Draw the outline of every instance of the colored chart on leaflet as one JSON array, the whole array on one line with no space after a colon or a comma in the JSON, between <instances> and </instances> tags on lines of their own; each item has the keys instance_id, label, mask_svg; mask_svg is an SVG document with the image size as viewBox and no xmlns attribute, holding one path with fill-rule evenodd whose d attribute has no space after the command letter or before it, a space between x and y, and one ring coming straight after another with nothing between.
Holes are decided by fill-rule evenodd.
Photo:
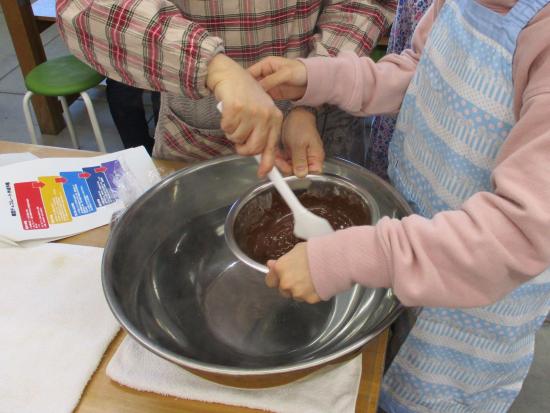
<instances>
[{"instance_id":1,"label":"colored chart on leaflet","mask_svg":"<svg viewBox=\"0 0 550 413\"><path fill-rule=\"evenodd\" d=\"M143 147L139 147L94 157L33 159L0 166L0 237L19 242L57 239L108 224L113 214L121 209L136 196L161 179L150 157Z\"/></svg>"},{"instance_id":2,"label":"colored chart on leaflet","mask_svg":"<svg viewBox=\"0 0 550 413\"><path fill-rule=\"evenodd\" d=\"M99 208L113 203L117 200L116 189L116 184L124 172L119 162L115 160L89 167L85 167L78 171L61 171L58 176L40 176L35 182L22 182L14 184L23 229L32 230L49 228L49 225L71 222L73 218L93 213Z\"/></svg>"}]
</instances>

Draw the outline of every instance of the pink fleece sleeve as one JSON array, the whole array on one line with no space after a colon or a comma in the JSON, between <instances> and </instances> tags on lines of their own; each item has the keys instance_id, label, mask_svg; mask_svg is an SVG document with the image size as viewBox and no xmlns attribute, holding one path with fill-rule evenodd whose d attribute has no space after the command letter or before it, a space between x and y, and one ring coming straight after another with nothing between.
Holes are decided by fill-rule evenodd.
<instances>
[{"instance_id":1,"label":"pink fleece sleeve","mask_svg":"<svg viewBox=\"0 0 550 413\"><path fill-rule=\"evenodd\" d=\"M425 14L419 23L413 37L412 44L412 49L406 49L401 55L393 54L387 55L377 63L367 57L359 57L351 52L342 52L335 58L319 57L300 59L306 65L308 80L307 89L302 99L295 103L298 105L319 106L325 103L336 105L348 112L358 115L366 115L398 112L407 88L415 71L427 37L430 31L438 9L434 3Z\"/></svg>"},{"instance_id":2,"label":"pink fleece sleeve","mask_svg":"<svg viewBox=\"0 0 550 413\"><path fill-rule=\"evenodd\" d=\"M518 121L501 149L497 165L492 174L494 193L480 192L468 199L459 210L441 212L430 220L414 214L401 220L384 218L375 226L355 227L308 241L308 256L312 278L317 291L324 300L358 283L370 287L391 287L403 304L414 306L470 307L490 304L501 298L519 285L550 267L550 119L547 111L550 106L550 90L540 89L524 101ZM550 69L541 67L531 75L545 76L550 89Z\"/></svg>"}]
</instances>

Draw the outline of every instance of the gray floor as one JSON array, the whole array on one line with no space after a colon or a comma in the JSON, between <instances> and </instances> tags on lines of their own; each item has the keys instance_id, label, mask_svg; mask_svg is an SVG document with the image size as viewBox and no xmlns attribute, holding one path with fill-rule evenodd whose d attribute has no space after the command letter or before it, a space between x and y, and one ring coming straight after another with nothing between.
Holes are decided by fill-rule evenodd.
<instances>
[{"instance_id":1,"label":"gray floor","mask_svg":"<svg viewBox=\"0 0 550 413\"><path fill-rule=\"evenodd\" d=\"M540 330L537 336L535 348L535 358L521 392L510 410L510 413L550 413L550 322L547 321Z\"/></svg>"},{"instance_id":2,"label":"gray floor","mask_svg":"<svg viewBox=\"0 0 550 413\"><path fill-rule=\"evenodd\" d=\"M22 98L26 91L3 15L0 10L0 140L20 142L30 142L21 107ZM521 393L509 412L515 413L550 413L550 324L546 323L537 336L535 360ZM92 97L105 142L108 151L115 151L123 149L120 139L110 115L105 97L104 86L99 86L90 93ZM76 101L70 108L82 149L96 150L97 148L90 124L82 101ZM48 58L68 54L55 26L45 31L42 36ZM42 143L46 145L65 147L71 147L69 136L65 128L58 136L44 135Z\"/></svg>"}]
</instances>

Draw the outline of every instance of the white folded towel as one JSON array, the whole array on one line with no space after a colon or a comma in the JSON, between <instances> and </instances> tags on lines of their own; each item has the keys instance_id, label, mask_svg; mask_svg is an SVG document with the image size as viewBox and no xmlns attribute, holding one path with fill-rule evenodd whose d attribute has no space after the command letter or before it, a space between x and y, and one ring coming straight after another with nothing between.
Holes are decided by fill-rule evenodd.
<instances>
[{"instance_id":1,"label":"white folded towel","mask_svg":"<svg viewBox=\"0 0 550 413\"><path fill-rule=\"evenodd\" d=\"M262 389L243 389L225 386L203 379L170 362L163 359L144 348L130 337L126 337L109 363L107 369L107 375L121 384L140 390L188 399L247 407L278 413L322 413L327 412L354 413L361 375L361 355L341 364L325 367L298 381L277 387Z\"/></svg>"},{"instance_id":2,"label":"white folded towel","mask_svg":"<svg viewBox=\"0 0 550 413\"><path fill-rule=\"evenodd\" d=\"M100 275L102 249L59 244L48 244L34 248L0 248L0 261L2 268L0 275L0 413L58 413L71 412L78 403L82 392L98 365L107 347L119 328L106 303L102 291Z\"/></svg>"}]
</instances>

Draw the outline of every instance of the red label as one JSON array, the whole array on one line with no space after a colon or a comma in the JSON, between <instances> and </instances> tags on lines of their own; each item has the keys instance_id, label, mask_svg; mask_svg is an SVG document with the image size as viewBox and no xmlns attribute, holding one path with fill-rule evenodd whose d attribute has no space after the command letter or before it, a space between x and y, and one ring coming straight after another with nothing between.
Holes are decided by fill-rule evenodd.
<instances>
[{"instance_id":1,"label":"red label","mask_svg":"<svg viewBox=\"0 0 550 413\"><path fill-rule=\"evenodd\" d=\"M22 223L23 229L28 230L45 229L49 228L45 210L40 191L40 187L44 186L44 184L40 182L23 182L21 183L15 183L14 185L18 207Z\"/></svg>"},{"instance_id":2,"label":"red label","mask_svg":"<svg viewBox=\"0 0 550 413\"><path fill-rule=\"evenodd\" d=\"M98 167L93 170L97 173L103 173L107 171L107 167Z\"/></svg>"}]
</instances>

